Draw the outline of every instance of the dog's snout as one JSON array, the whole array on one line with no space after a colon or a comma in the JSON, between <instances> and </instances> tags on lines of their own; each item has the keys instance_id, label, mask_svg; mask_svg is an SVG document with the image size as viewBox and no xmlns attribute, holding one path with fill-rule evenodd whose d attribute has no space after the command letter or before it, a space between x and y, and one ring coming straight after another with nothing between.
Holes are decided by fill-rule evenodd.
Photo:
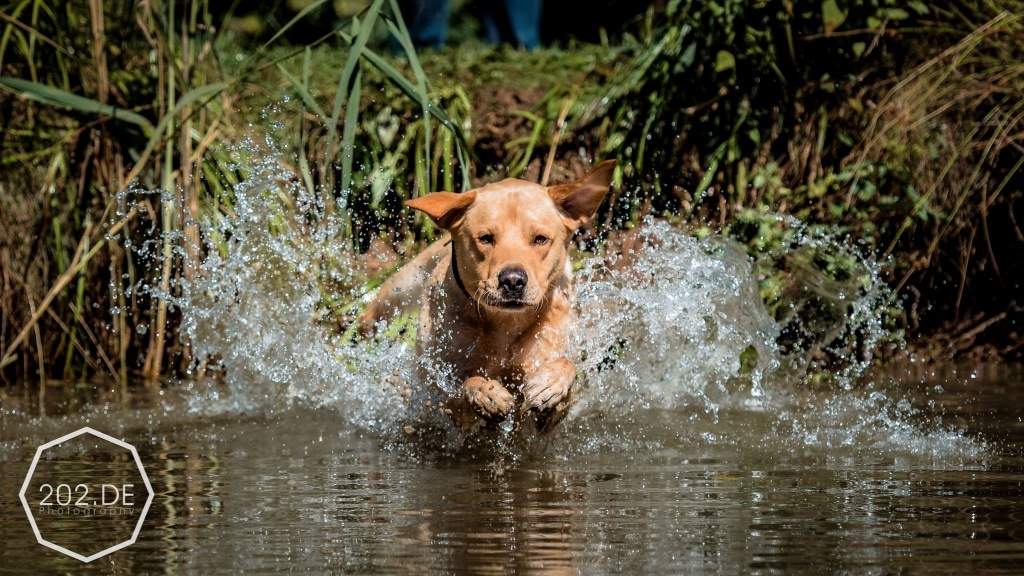
<instances>
[{"instance_id":1,"label":"dog's snout","mask_svg":"<svg viewBox=\"0 0 1024 576\"><path fill-rule=\"evenodd\" d=\"M524 291L528 281L528 276L526 272L519 268L509 268L501 271L498 276L498 282L499 286L504 293L513 296L521 296Z\"/></svg>"}]
</instances>

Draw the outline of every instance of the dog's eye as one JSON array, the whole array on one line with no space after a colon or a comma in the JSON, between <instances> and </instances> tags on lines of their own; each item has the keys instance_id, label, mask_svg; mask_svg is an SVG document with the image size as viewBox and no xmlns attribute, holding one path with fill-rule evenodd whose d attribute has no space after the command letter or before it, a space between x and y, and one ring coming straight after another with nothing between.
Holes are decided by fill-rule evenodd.
<instances>
[{"instance_id":1,"label":"dog's eye","mask_svg":"<svg viewBox=\"0 0 1024 576\"><path fill-rule=\"evenodd\" d=\"M490 245L494 244L494 236L491 234L484 234L478 237L478 242L482 244Z\"/></svg>"},{"instance_id":2,"label":"dog's eye","mask_svg":"<svg viewBox=\"0 0 1024 576\"><path fill-rule=\"evenodd\" d=\"M537 235L534 239L534 241L533 241L535 245L544 245L548 243L549 242L549 238L543 235Z\"/></svg>"}]
</instances>

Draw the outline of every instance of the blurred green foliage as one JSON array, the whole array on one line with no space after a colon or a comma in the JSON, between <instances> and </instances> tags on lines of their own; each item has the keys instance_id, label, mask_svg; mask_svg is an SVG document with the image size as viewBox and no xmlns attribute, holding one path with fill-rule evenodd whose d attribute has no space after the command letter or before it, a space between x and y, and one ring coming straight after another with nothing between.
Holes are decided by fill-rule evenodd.
<instances>
[{"instance_id":1,"label":"blurred green foliage","mask_svg":"<svg viewBox=\"0 0 1024 576\"><path fill-rule=\"evenodd\" d=\"M602 156L620 159L616 188L589 238L635 224L646 214L667 217L701 235L721 229L745 243L760 268L764 301L784 326L819 326L808 333L787 332L785 347L819 348L850 309L837 295L868 291L866 266L883 266L896 296L877 304L875 314L896 328L954 334L937 356L970 347L990 317L1010 326L1019 319L1024 240L1016 219L1021 180L1024 7L1019 0L927 3L897 0L674 0L635 7L619 29L597 31L604 45L582 45L565 36L558 46L530 54L475 44L396 59L387 53L388 38L408 43L393 2L280 2L267 4L252 27L239 26L242 4L163 0L134 5L85 0L62 3L8 0L0 11L0 129L4 270L21 284L4 284L3 370L63 377L108 370L123 381L130 370L154 374L189 364L187 345L156 343L157 330L135 331L138 325L175 326L174 310L149 293L123 299L124 287L146 281L172 290L195 267L198 223L231 221L234 187L248 175L235 143L244 138L273 143L290 172L332 214L344 220L342 241L363 252L382 240L405 249L436 234L428 221L402 210L402 200L437 189L459 190L504 175L566 182ZM74 255L105 241L100 231L118 218L135 218L124 229L137 243L159 244L162 257L137 258L111 241L86 267ZM174 193L150 202L145 213L116 214L119 193L135 181L141 190L166 189ZM992 340L1003 355L1020 349L1020 335L1008 327ZM325 302L331 321L351 321L350 299ZM52 296L54 317L30 310ZM101 334L87 334L82 324L112 326ZM31 347L24 326L42 326ZM866 345L854 336L841 345ZM147 357L144 367L126 360ZM368 289L380 278L364 277Z\"/></svg>"}]
</instances>

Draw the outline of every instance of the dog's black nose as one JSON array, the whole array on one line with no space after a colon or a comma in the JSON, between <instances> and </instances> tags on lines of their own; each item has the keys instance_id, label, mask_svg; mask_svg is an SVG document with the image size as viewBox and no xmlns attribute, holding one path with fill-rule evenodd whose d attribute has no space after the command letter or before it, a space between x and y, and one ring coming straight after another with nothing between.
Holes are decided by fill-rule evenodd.
<instances>
[{"instance_id":1,"label":"dog's black nose","mask_svg":"<svg viewBox=\"0 0 1024 576\"><path fill-rule=\"evenodd\" d=\"M499 286L504 293L510 296L521 296L524 291L528 281L528 274L523 270L518 268L504 269L499 273L498 280Z\"/></svg>"}]
</instances>

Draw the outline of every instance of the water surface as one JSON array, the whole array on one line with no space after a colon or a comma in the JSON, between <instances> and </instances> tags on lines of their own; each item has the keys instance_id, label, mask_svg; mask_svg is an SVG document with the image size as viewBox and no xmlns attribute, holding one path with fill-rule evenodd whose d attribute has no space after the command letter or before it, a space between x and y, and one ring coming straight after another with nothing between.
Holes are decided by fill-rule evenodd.
<instances>
[{"instance_id":1,"label":"water surface","mask_svg":"<svg viewBox=\"0 0 1024 576\"><path fill-rule=\"evenodd\" d=\"M4 573L267 573L271 572L420 573L824 573L928 573L1014 574L1024 566L1024 425L1019 407L1024 397L1022 371L990 368L907 372L885 388L908 413L897 425L861 415L864 428L850 445L847 425L809 416L819 410L736 408L720 409L714 421L699 416L705 409L649 407L644 424L576 420L544 441L503 447L500 431L449 451L403 431L388 435L353 428L336 408L293 405L275 410L204 414L192 404L210 393L187 383L132 398L130 408L103 403L73 415L30 418L20 413L18 399L5 398L0 469L2 491L0 569ZM37 544L16 495L37 445L85 424L108 431L137 446L157 495L136 544L85 566ZM869 403L870 394L857 390L823 395L835 402ZM818 401L822 396L796 387L792 406Z\"/></svg>"}]
</instances>

